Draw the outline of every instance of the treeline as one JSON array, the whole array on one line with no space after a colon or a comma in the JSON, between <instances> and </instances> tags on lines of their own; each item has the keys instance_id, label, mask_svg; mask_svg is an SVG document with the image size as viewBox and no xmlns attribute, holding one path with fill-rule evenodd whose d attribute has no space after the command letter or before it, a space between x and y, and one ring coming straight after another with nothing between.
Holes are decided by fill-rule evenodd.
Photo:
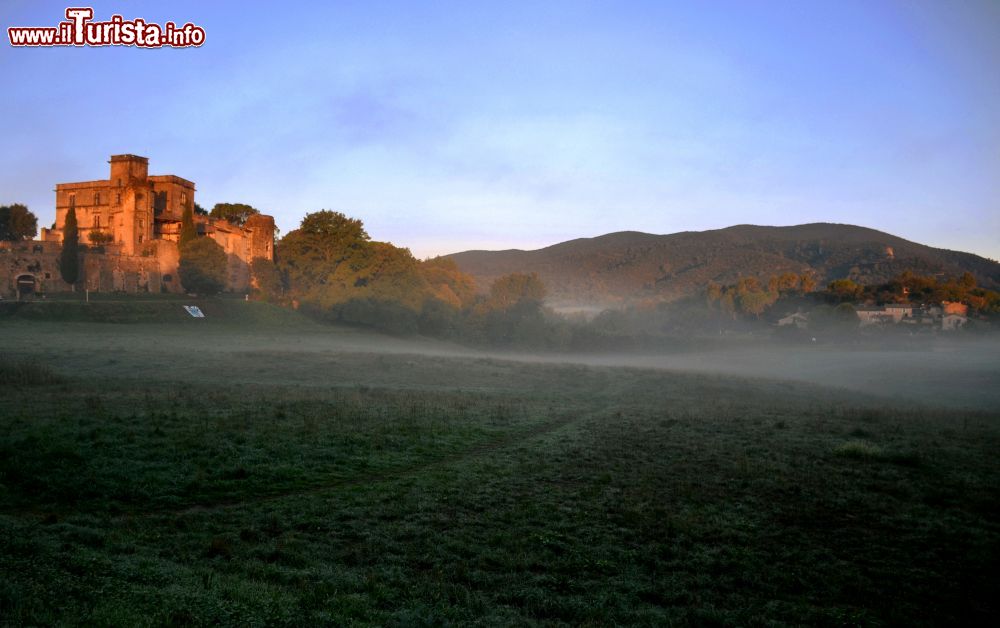
<instances>
[{"instance_id":1,"label":"treeline","mask_svg":"<svg viewBox=\"0 0 1000 628\"><path fill-rule=\"evenodd\" d=\"M939 304L945 301L966 303L972 312L987 315L1000 314L1000 293L977 286L976 278L969 271L958 277L926 276L907 271L884 283L869 285L859 284L849 279L833 280L824 289L816 290L814 280L806 275L787 274L770 277L766 283L754 277L746 277L731 285L710 284L705 291L705 301L710 310L721 313L732 319L758 319L777 308L781 314L790 309L814 307L823 304L834 306L841 304L856 305L882 305L894 303Z\"/></svg>"},{"instance_id":2,"label":"treeline","mask_svg":"<svg viewBox=\"0 0 1000 628\"><path fill-rule=\"evenodd\" d=\"M865 285L858 284L848 279L835 280L818 296L829 303L841 303L846 302L876 304L904 303L917 304L938 304L945 301L963 303L969 306L970 311L988 315L1000 313L1000 293L979 287L975 278L969 271L958 277L928 276L906 271L883 284Z\"/></svg>"},{"instance_id":3,"label":"treeline","mask_svg":"<svg viewBox=\"0 0 1000 628\"><path fill-rule=\"evenodd\" d=\"M926 277L906 272L881 285L863 286L848 280L838 280L818 289L816 279L810 274L785 273L767 278L744 277L729 286L710 282L702 295L669 302L645 303L605 312L590 320L568 319L544 307L546 288L535 274L510 274L495 281L487 294L477 294L474 279L445 257L419 261L407 249L372 240L361 221L330 210L308 214L297 228L277 241L274 262L258 259L251 264L256 298L288 304L320 320L367 327L400 335L419 334L493 346L565 349L639 348L733 329L750 331L791 311L810 311L813 328L835 330L856 326L853 304L865 303L962 301L978 312L995 314L1000 306L1000 294L977 287L972 274L951 278ZM232 206L212 211L220 217L245 220L243 209Z\"/></svg>"},{"instance_id":4,"label":"treeline","mask_svg":"<svg viewBox=\"0 0 1000 628\"><path fill-rule=\"evenodd\" d=\"M554 322L544 311L545 287L535 274L512 274L496 279L487 295L477 294L474 278L460 271L453 261L442 257L420 261L407 249L371 240L361 221L330 210L308 214L297 228L277 241L274 263L259 258L251 265L256 297L265 300L283 302L321 320L370 327L395 334L420 334L502 346L544 346L552 343Z\"/></svg>"},{"instance_id":5,"label":"treeline","mask_svg":"<svg viewBox=\"0 0 1000 628\"><path fill-rule=\"evenodd\" d=\"M966 303L973 314L990 318L1000 314L1000 294L977 286L975 279L969 272L957 277L934 277L905 272L884 283L867 286L846 279L833 281L819 290L812 276L789 273L766 278L745 277L732 284L710 283L701 294L673 301L646 302L604 311L583 327L590 332L590 342L601 345L641 346L668 338L679 339L718 334L725 331L755 332L796 311L809 313L809 329L814 332L849 333L859 327L855 307L862 304L883 305L891 303L937 304L946 301ZM576 330L573 337L580 337L582 331Z\"/></svg>"},{"instance_id":6,"label":"treeline","mask_svg":"<svg viewBox=\"0 0 1000 628\"><path fill-rule=\"evenodd\" d=\"M790 273L786 273L778 276L771 276L765 284L755 277L742 277L736 284L722 285L712 282L706 287L705 296L708 307L735 318L739 315L759 317L784 296L792 295L800 296L815 290L816 282L810 275Z\"/></svg>"}]
</instances>

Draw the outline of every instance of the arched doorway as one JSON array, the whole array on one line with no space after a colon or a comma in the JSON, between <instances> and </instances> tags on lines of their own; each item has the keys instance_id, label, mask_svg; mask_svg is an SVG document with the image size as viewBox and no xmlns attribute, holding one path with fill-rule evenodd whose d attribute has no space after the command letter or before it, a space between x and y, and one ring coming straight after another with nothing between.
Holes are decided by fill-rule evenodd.
<instances>
[{"instance_id":1,"label":"arched doorway","mask_svg":"<svg viewBox=\"0 0 1000 628\"><path fill-rule=\"evenodd\" d=\"M36 292L37 282L35 277L30 274L20 274L16 279L17 298L19 300Z\"/></svg>"}]
</instances>

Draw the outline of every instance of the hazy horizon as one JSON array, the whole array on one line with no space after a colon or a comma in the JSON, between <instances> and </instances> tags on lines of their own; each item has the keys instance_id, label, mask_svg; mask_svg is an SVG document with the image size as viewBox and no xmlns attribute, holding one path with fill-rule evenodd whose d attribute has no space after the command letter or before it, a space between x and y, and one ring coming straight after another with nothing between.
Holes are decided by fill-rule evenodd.
<instances>
[{"instance_id":1,"label":"hazy horizon","mask_svg":"<svg viewBox=\"0 0 1000 628\"><path fill-rule=\"evenodd\" d=\"M106 178L108 155L133 152L150 158L150 173L186 177L198 185L198 203L247 202L272 215L286 234L308 212L331 208L363 220L373 238L409 248L418 258L470 250L535 249L568 240L620 231L662 234L724 228L735 224L788 225L827 221L869 227L919 243L1000 259L1000 112L995 107L1000 90L1000 6L987 0L951 5L929 2L698 3L663 2L510 4L493 8L455 3L310 3L307 10L275 14L266 3L208 4L185 0L166 4L93 2L95 16L198 23L208 34L204 47L186 49L0 47L0 66L7 89L0 110L7 149L0 157L0 204L24 202L39 216L39 227L53 223L55 183ZM2 26L53 26L62 19L66 3L14 1L0 9Z\"/></svg>"}]
</instances>

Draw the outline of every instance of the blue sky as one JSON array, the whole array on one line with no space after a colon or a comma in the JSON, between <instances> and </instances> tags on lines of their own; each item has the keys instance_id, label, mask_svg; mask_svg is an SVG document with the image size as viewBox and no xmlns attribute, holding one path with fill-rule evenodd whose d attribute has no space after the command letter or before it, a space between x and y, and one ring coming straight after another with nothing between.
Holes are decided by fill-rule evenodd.
<instances>
[{"instance_id":1,"label":"blue sky","mask_svg":"<svg viewBox=\"0 0 1000 628\"><path fill-rule=\"evenodd\" d=\"M91 3L99 20L116 13L157 22L193 22L206 28L207 43L196 50L143 50L132 48L14 49L0 44L0 123L5 141L0 156L0 204L26 202L47 226L53 219L54 183L106 177L108 155L127 152L150 156L152 173L179 175L197 182L199 203L246 202L274 215L283 231L293 230L306 212L333 208L362 219L373 237L411 248L419 257L473 248L533 248L573 238L627 229L659 233L717 228L743 223L783 225L822 221L862 224L931 245L1000 256L1000 2L907 0L627 2L226 2L135 0ZM40 0L4 0L0 26L56 25L68 5Z\"/></svg>"}]
</instances>

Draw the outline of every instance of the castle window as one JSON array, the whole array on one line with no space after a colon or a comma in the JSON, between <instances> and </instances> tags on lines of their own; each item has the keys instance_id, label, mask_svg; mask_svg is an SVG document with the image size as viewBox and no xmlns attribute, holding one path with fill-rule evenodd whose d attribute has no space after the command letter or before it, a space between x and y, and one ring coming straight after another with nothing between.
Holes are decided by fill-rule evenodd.
<instances>
[{"instance_id":1,"label":"castle window","mask_svg":"<svg viewBox=\"0 0 1000 628\"><path fill-rule=\"evenodd\" d=\"M100 228L101 224L100 223L100 217L98 216L94 216L93 223L93 227L96 228Z\"/></svg>"},{"instance_id":2,"label":"castle window","mask_svg":"<svg viewBox=\"0 0 1000 628\"><path fill-rule=\"evenodd\" d=\"M121 194L119 191L116 195L116 205L120 205L121 203Z\"/></svg>"},{"instance_id":3,"label":"castle window","mask_svg":"<svg viewBox=\"0 0 1000 628\"><path fill-rule=\"evenodd\" d=\"M100 205L101 203L101 196L99 192L98 192L94 194L94 204L96 205Z\"/></svg>"},{"instance_id":4,"label":"castle window","mask_svg":"<svg viewBox=\"0 0 1000 628\"><path fill-rule=\"evenodd\" d=\"M70 195L69 193L69 207L71 208L75 208L76 197L75 193L71 193Z\"/></svg>"},{"instance_id":5,"label":"castle window","mask_svg":"<svg viewBox=\"0 0 1000 628\"><path fill-rule=\"evenodd\" d=\"M122 180L123 179L119 178L117 180L117 186L120 187L122 186Z\"/></svg>"},{"instance_id":6,"label":"castle window","mask_svg":"<svg viewBox=\"0 0 1000 628\"><path fill-rule=\"evenodd\" d=\"M181 195L181 205L182 209L187 207L187 196L186 192L182 192Z\"/></svg>"}]
</instances>

